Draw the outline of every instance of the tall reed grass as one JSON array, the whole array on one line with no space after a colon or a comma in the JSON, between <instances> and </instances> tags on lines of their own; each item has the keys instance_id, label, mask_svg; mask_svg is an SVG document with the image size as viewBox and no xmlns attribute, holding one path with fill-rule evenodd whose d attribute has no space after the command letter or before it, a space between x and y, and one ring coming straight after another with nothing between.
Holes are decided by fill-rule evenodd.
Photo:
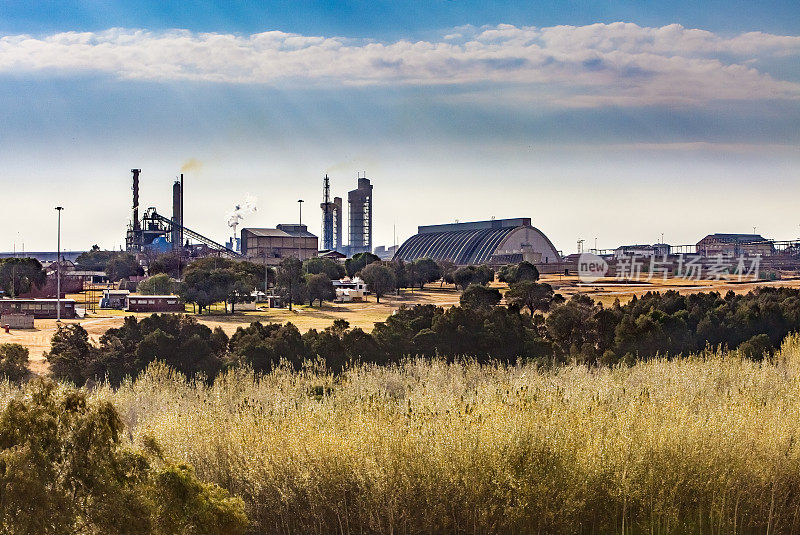
<instances>
[{"instance_id":1,"label":"tall reed grass","mask_svg":"<svg viewBox=\"0 0 800 535\"><path fill-rule=\"evenodd\" d=\"M718 353L673 360L659 359L629 367L591 368L575 365L546 371L530 365L511 366L412 360L390 367L358 366L335 378L311 363L301 372L280 369L260 378L245 370L230 371L210 386L186 380L162 365L152 365L139 379L114 390L100 385L91 395L112 400L127 423L130 440L136 444L148 436L156 438L170 457L193 464L200 476L244 497L257 533L512 533L673 534L800 533L800 338L792 337L768 363L744 360L735 353ZM0 389L0 402L17 393L8 384Z\"/></svg>"}]
</instances>

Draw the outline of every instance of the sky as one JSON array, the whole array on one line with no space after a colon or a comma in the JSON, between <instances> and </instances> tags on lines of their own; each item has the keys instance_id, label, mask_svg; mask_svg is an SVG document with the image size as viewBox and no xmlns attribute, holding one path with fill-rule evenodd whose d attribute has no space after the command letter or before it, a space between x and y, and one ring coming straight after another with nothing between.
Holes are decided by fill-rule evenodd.
<instances>
[{"instance_id":1,"label":"sky","mask_svg":"<svg viewBox=\"0 0 800 535\"><path fill-rule=\"evenodd\" d=\"M298 221L298 199L304 199L303 222L319 235L322 176L330 175L333 195L345 197L362 171L374 182L374 245L401 243L421 225L526 216L566 254L576 251L578 239L601 248L637 243L691 244L711 232L757 232L775 240L800 238L796 202L800 193L800 9L797 1L615 2L481 2L469 0L220 2L118 1L0 1L0 250L55 250L57 205L62 205L62 248L120 248L130 216L130 168L141 168L141 204L169 215L172 180L182 171L185 176L186 226L221 242L228 236L227 215L238 202L256 197L257 211L246 216L243 225L265 227Z\"/></svg>"}]
</instances>

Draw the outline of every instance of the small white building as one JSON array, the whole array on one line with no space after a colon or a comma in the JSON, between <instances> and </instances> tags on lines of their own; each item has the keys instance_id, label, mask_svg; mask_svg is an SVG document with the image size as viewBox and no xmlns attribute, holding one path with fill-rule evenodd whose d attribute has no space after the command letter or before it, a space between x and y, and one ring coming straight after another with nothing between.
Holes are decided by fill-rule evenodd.
<instances>
[{"instance_id":1,"label":"small white building","mask_svg":"<svg viewBox=\"0 0 800 535\"><path fill-rule=\"evenodd\" d=\"M358 277L351 278L347 277L342 279L332 281L336 294L335 302L346 302L363 301L365 296L368 294L366 284L363 280Z\"/></svg>"}]
</instances>

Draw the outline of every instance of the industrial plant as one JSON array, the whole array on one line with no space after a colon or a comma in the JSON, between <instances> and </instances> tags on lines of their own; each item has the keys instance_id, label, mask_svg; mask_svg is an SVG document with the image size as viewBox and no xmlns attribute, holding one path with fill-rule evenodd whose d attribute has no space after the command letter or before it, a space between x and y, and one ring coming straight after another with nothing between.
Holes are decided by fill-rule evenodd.
<instances>
[{"instance_id":1,"label":"industrial plant","mask_svg":"<svg viewBox=\"0 0 800 535\"><path fill-rule=\"evenodd\" d=\"M574 273L585 240L578 240L578 253L566 255L557 249L549 238L533 225L530 218L498 219L419 226L417 233L399 245L375 247L373 236L373 184L364 172L357 173L355 189L347 191L347 216L342 196L333 195L332 179L327 173L322 178L321 223L319 238L302 221L302 200L298 200L301 210L299 223L283 223L268 227L244 225L256 212L256 198L248 196L225 217L230 234L222 244L189 228L184 204L185 176L179 173L172 184L171 215L164 214L152 205L142 211L140 201L141 169L131 169L132 191L131 217L126 234L126 250L135 255L145 271L150 259L165 253L173 253L187 260L208 256L249 259L273 267L289 256L305 260L318 256L340 261L359 253L372 252L383 260L399 260L410 262L425 258L461 266L483 264L495 267L527 261L537 265L542 273ZM622 245L612 249L591 249L587 251L602 257L612 267L633 257L653 257L678 266L680 255L695 255L707 263L721 255L727 257L742 256L763 258L761 265L774 270L800 270L800 240L775 241L754 232L745 234L710 233L693 245L672 245L661 242L650 244ZM103 272L85 272L75 269L74 262L80 251L61 252L61 264L66 265L61 281L68 290L87 281L93 282L104 277ZM21 298L56 296L55 281L48 279L47 285ZM23 255L39 259L46 267L55 262L56 252L42 252ZM16 253L0 253L0 258L18 255Z\"/></svg>"},{"instance_id":2,"label":"industrial plant","mask_svg":"<svg viewBox=\"0 0 800 535\"><path fill-rule=\"evenodd\" d=\"M239 227L245 215L256 211L254 203L249 200L237 205L227 218L227 223L233 234L224 245L188 228L185 221L184 198L184 175L180 174L173 184L172 216L163 215L154 207L149 207L140 215L139 189L141 169L132 169L132 215L126 238L126 251L136 254L143 253L160 254L171 252L189 258L217 255L233 258L245 257L259 260L269 265L277 265L283 258L294 256L304 260L320 254L350 256L363 252L373 252L373 187L365 173L357 175L357 188L348 192L348 244L343 243L344 228L343 199L337 196L331 199L330 178L325 174L323 185L321 242L302 222L278 224L274 227Z\"/></svg>"},{"instance_id":3,"label":"industrial plant","mask_svg":"<svg viewBox=\"0 0 800 535\"><path fill-rule=\"evenodd\" d=\"M132 217L126 236L126 248L128 252L135 253L149 252L156 253L176 252L182 256L195 257L216 254L229 257L237 257L241 256L238 252L192 230L184 226L184 175L180 175L173 184L172 217L168 217L159 213L155 207L150 207L145 210L143 216L139 218L139 188L141 169L132 169Z\"/></svg>"},{"instance_id":4,"label":"industrial plant","mask_svg":"<svg viewBox=\"0 0 800 535\"><path fill-rule=\"evenodd\" d=\"M341 197L330 198L330 180L327 173L323 180L323 201L320 205L322 212L322 250L327 251L337 251L348 256L373 251L373 186L369 179L359 173L357 179L357 188L348 192L348 245L343 244L342 240L343 232L343 205Z\"/></svg>"}]
</instances>

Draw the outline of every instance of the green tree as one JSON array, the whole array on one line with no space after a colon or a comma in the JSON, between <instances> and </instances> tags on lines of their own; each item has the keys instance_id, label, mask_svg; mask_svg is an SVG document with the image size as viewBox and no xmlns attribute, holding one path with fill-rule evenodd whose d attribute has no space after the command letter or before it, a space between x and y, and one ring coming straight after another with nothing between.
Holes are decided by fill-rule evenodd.
<instances>
[{"instance_id":1,"label":"green tree","mask_svg":"<svg viewBox=\"0 0 800 535\"><path fill-rule=\"evenodd\" d=\"M453 274L454 283L464 291L470 284L486 285L494 280L494 271L487 266L483 265L477 266L471 265L457 269Z\"/></svg>"},{"instance_id":2,"label":"green tree","mask_svg":"<svg viewBox=\"0 0 800 535\"><path fill-rule=\"evenodd\" d=\"M369 252L362 252L364 253L359 253L350 258L345 261L346 274L350 277L353 277L368 265L380 261L379 257Z\"/></svg>"},{"instance_id":3,"label":"green tree","mask_svg":"<svg viewBox=\"0 0 800 535\"><path fill-rule=\"evenodd\" d=\"M224 302L227 310L227 304L231 303L231 312L235 312L235 304L244 301L251 299L251 293L256 289L264 285L265 277L269 276L269 272L264 267L251 262L234 260L222 258L205 258L194 261L186 268L180 290L180 295L186 302L195 303L198 307L199 314L213 303Z\"/></svg>"},{"instance_id":4,"label":"green tree","mask_svg":"<svg viewBox=\"0 0 800 535\"><path fill-rule=\"evenodd\" d=\"M33 287L40 288L46 283L47 277L39 261L33 258L7 258L5 259L0 259L0 288L5 291L7 295L17 296L31 291Z\"/></svg>"},{"instance_id":5,"label":"green tree","mask_svg":"<svg viewBox=\"0 0 800 535\"><path fill-rule=\"evenodd\" d=\"M301 261L294 257L289 257L283 259L278 267L276 274L276 284L281 294L288 303L290 312L294 303L303 303L306 293L306 287L303 275L303 269Z\"/></svg>"},{"instance_id":6,"label":"green tree","mask_svg":"<svg viewBox=\"0 0 800 535\"><path fill-rule=\"evenodd\" d=\"M407 264L400 258L384 263L393 270L395 278L395 289L398 295L399 295L401 288L405 288L409 286L409 274L407 266L411 264Z\"/></svg>"},{"instance_id":7,"label":"green tree","mask_svg":"<svg viewBox=\"0 0 800 535\"><path fill-rule=\"evenodd\" d=\"M50 373L54 378L70 381L77 386L81 386L86 382L87 372L92 362L94 355L94 349L89 340L88 332L79 324L60 325L51 338L51 350L45 354L45 358L49 365Z\"/></svg>"},{"instance_id":8,"label":"green tree","mask_svg":"<svg viewBox=\"0 0 800 535\"><path fill-rule=\"evenodd\" d=\"M149 262L148 269L148 275L166 274L175 279L180 279L183 270L186 266L181 256L173 252L161 254Z\"/></svg>"},{"instance_id":9,"label":"green tree","mask_svg":"<svg viewBox=\"0 0 800 535\"><path fill-rule=\"evenodd\" d=\"M140 282L137 287L137 291L141 294L146 295L168 295L172 294L176 285L175 281L173 281L167 273L159 273L148 278Z\"/></svg>"},{"instance_id":10,"label":"green tree","mask_svg":"<svg viewBox=\"0 0 800 535\"><path fill-rule=\"evenodd\" d=\"M453 276L457 268L454 262L446 260L437 261L441 275L442 286L444 283L451 284L456 284Z\"/></svg>"},{"instance_id":11,"label":"green tree","mask_svg":"<svg viewBox=\"0 0 800 535\"><path fill-rule=\"evenodd\" d=\"M535 265L527 261L523 261L518 264L510 264L502 267L498 272L498 281L510 284L522 281L538 281L540 275Z\"/></svg>"},{"instance_id":12,"label":"green tree","mask_svg":"<svg viewBox=\"0 0 800 535\"><path fill-rule=\"evenodd\" d=\"M516 274L516 280L513 282L528 281L538 281L540 277L539 271L535 265L527 261L522 261L517 265Z\"/></svg>"},{"instance_id":13,"label":"green tree","mask_svg":"<svg viewBox=\"0 0 800 535\"><path fill-rule=\"evenodd\" d=\"M245 328L239 327L230 339L229 345L231 354L235 362L252 366L255 371L264 372L271 371L283 358L298 370L303 362L306 352L302 337L296 326L289 322L284 325L274 324L264 325L257 321Z\"/></svg>"},{"instance_id":14,"label":"green tree","mask_svg":"<svg viewBox=\"0 0 800 535\"><path fill-rule=\"evenodd\" d=\"M26 388L25 396L10 400L0 415L0 533L59 535L71 533L130 535L191 533L211 535L245 535L248 524L242 499L230 497L221 487L199 481L190 467L183 465L176 466L164 460L156 443L147 439L145 451L135 451L122 446L124 426L116 409L108 401L90 401L84 392L72 389L60 389L50 381L38 380Z\"/></svg>"},{"instance_id":15,"label":"green tree","mask_svg":"<svg viewBox=\"0 0 800 535\"><path fill-rule=\"evenodd\" d=\"M29 372L28 368L29 352L27 348L17 343L5 343L0 345L0 378L5 378L11 381L17 382L21 381L28 376Z\"/></svg>"},{"instance_id":16,"label":"green tree","mask_svg":"<svg viewBox=\"0 0 800 535\"><path fill-rule=\"evenodd\" d=\"M308 258L304 263L304 271L308 274L325 274L331 280L337 280L343 278L346 274L346 270L344 266L329 258L317 257Z\"/></svg>"},{"instance_id":17,"label":"green tree","mask_svg":"<svg viewBox=\"0 0 800 535\"><path fill-rule=\"evenodd\" d=\"M411 282L423 290L425 284L433 282L441 278L442 274L440 266L433 260L429 258L424 258L414 261L413 264L414 280Z\"/></svg>"},{"instance_id":18,"label":"green tree","mask_svg":"<svg viewBox=\"0 0 800 535\"><path fill-rule=\"evenodd\" d=\"M84 252L79 255L76 260L76 265L79 269L91 271L105 271L110 261L119 254L119 252L113 251L106 251L102 250L95 244L90 251Z\"/></svg>"},{"instance_id":19,"label":"green tree","mask_svg":"<svg viewBox=\"0 0 800 535\"><path fill-rule=\"evenodd\" d=\"M325 273L311 274L307 278L307 297L311 306L315 300L319 300L319 306L321 307L324 300L332 301L336 296L334 287L330 278Z\"/></svg>"},{"instance_id":20,"label":"green tree","mask_svg":"<svg viewBox=\"0 0 800 535\"><path fill-rule=\"evenodd\" d=\"M380 303L380 297L393 290L396 282L393 270L385 265L378 263L371 263L362 269L360 273L368 288L376 295L376 302Z\"/></svg>"},{"instance_id":21,"label":"green tree","mask_svg":"<svg viewBox=\"0 0 800 535\"><path fill-rule=\"evenodd\" d=\"M211 276L211 272L205 269L199 268L185 271L182 283L179 290L179 294L185 302L197 304L197 314L202 314L203 310L215 303L222 300L224 293L227 288L220 289L218 286L218 280L212 280Z\"/></svg>"},{"instance_id":22,"label":"green tree","mask_svg":"<svg viewBox=\"0 0 800 535\"><path fill-rule=\"evenodd\" d=\"M554 299L554 291L550 285L537 283L530 280L524 280L511 284L508 291L505 295L506 303L522 308L528 308L532 316L537 311L546 312L549 310Z\"/></svg>"},{"instance_id":23,"label":"green tree","mask_svg":"<svg viewBox=\"0 0 800 535\"><path fill-rule=\"evenodd\" d=\"M467 308L491 308L497 305L502 297L498 289L494 288L488 288L484 286L476 284L470 284L460 297L460 305Z\"/></svg>"},{"instance_id":24,"label":"green tree","mask_svg":"<svg viewBox=\"0 0 800 535\"><path fill-rule=\"evenodd\" d=\"M140 276L145 273L139 263L133 255L126 253L117 253L110 258L105 268L106 273L112 281L117 281L135 276Z\"/></svg>"}]
</instances>

